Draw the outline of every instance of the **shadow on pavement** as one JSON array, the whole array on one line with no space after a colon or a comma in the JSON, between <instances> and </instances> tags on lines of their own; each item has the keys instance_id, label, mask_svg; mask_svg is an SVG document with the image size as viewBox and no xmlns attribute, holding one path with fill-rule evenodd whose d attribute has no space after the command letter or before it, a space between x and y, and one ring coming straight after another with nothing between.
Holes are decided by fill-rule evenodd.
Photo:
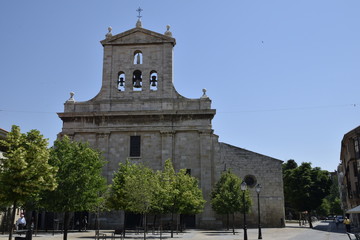
<instances>
[{"instance_id":1,"label":"shadow on pavement","mask_svg":"<svg viewBox=\"0 0 360 240\"><path fill-rule=\"evenodd\" d=\"M233 235L233 236L238 234L241 232L235 231L235 233L234 235L232 230L228 230L230 231L203 231L203 234L209 236L220 236L229 235Z\"/></svg>"},{"instance_id":2,"label":"shadow on pavement","mask_svg":"<svg viewBox=\"0 0 360 240\"><path fill-rule=\"evenodd\" d=\"M346 233L344 224L340 223L336 224L335 222L331 221L321 221L320 223L316 225L313 229L315 230L331 232L342 233Z\"/></svg>"}]
</instances>

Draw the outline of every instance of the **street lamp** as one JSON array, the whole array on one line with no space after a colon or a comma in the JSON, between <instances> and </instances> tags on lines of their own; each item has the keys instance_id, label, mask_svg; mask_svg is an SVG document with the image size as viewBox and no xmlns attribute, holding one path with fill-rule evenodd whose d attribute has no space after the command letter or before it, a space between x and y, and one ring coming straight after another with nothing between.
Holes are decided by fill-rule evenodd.
<instances>
[{"instance_id":1,"label":"street lamp","mask_svg":"<svg viewBox=\"0 0 360 240\"><path fill-rule=\"evenodd\" d=\"M245 194L247 187L247 185L245 181L244 180L241 184L241 189L243 192L243 198L244 214L244 240L247 240L248 239L247 236L246 218L246 207Z\"/></svg>"},{"instance_id":2,"label":"street lamp","mask_svg":"<svg viewBox=\"0 0 360 240\"><path fill-rule=\"evenodd\" d=\"M261 227L260 214L260 205L259 196L261 189L261 185L259 184L257 184L255 188L256 192L257 192L258 206L258 239L262 239Z\"/></svg>"}]
</instances>

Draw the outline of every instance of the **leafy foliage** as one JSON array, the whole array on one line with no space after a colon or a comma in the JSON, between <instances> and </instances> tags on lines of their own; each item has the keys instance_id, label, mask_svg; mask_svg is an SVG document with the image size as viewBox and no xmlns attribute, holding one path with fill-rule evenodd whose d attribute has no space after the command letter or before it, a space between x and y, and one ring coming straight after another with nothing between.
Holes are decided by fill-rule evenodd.
<instances>
[{"instance_id":1,"label":"leafy foliage","mask_svg":"<svg viewBox=\"0 0 360 240\"><path fill-rule=\"evenodd\" d=\"M290 207L299 211L306 211L310 212L319 208L323 202L323 199L328 195L330 191L331 181L328 171L322 170L318 167L312 168L310 163L304 163L297 167L285 168L283 178L284 176L284 190L287 207ZM291 164L293 167L294 165L292 162ZM310 221L310 227L312 226ZM289 160L288 162L294 160Z\"/></svg>"},{"instance_id":2,"label":"leafy foliage","mask_svg":"<svg viewBox=\"0 0 360 240\"><path fill-rule=\"evenodd\" d=\"M170 160L166 160L165 163L164 170L162 171L157 171L155 175L156 179L156 182L154 194L154 198L151 211L154 213L158 213L160 214L164 213L171 212L172 200L175 193L176 195L176 191L173 186L176 180L176 174L173 168L172 164Z\"/></svg>"},{"instance_id":3,"label":"leafy foliage","mask_svg":"<svg viewBox=\"0 0 360 240\"><path fill-rule=\"evenodd\" d=\"M127 204L126 211L137 213L148 213L150 210L153 203L154 197L154 193L155 177L154 172L150 169L142 165L132 165L130 174L126 175L125 178L124 192L125 192L127 200Z\"/></svg>"},{"instance_id":4,"label":"leafy foliage","mask_svg":"<svg viewBox=\"0 0 360 240\"><path fill-rule=\"evenodd\" d=\"M11 218L11 222L14 223L15 211L19 205L24 206L24 205L29 206L39 201L41 193L46 190L50 191L54 190L57 185L56 184L55 176L57 169L49 164L49 157L48 142L46 138L45 140L38 130L32 130L25 134L21 133L19 127L14 125L8 134L6 139L0 141L0 145L6 149L5 158L0 160L0 201L5 205L13 204L13 210ZM12 239L12 229L9 228L9 239ZM9 224L11 228L12 228L13 224Z\"/></svg>"},{"instance_id":5,"label":"leafy foliage","mask_svg":"<svg viewBox=\"0 0 360 240\"><path fill-rule=\"evenodd\" d=\"M40 192L46 190L52 190L56 187L55 174L57 169L48 164L49 156L49 152L47 148L48 144L47 139L44 139L38 130L32 130L25 134L21 134L19 126L13 126L11 132L8 133L6 140L0 141L0 144L6 148L7 150L4 156L5 158L1 160L0 169L0 197L3 202L24 204L30 198L37 198Z\"/></svg>"},{"instance_id":6,"label":"leafy foliage","mask_svg":"<svg viewBox=\"0 0 360 240\"><path fill-rule=\"evenodd\" d=\"M316 211L318 215L323 216L328 216L330 214L331 210L331 204L328 199L324 198L322 201L322 204L318 207Z\"/></svg>"},{"instance_id":7,"label":"leafy foliage","mask_svg":"<svg viewBox=\"0 0 360 240\"><path fill-rule=\"evenodd\" d=\"M137 172L139 172L139 166L131 163L127 159L125 163L120 163L118 171L114 175L113 179L113 183L110 187L110 192L107 199L107 204L110 209L129 211L131 207L130 206L130 200L132 191L129 192L129 183L126 181Z\"/></svg>"},{"instance_id":8,"label":"leafy foliage","mask_svg":"<svg viewBox=\"0 0 360 240\"><path fill-rule=\"evenodd\" d=\"M172 199L173 207L173 213L186 214L196 214L202 212L206 201L203 198L201 189L198 186L198 180L186 173L186 169L181 169L176 175L176 180L174 185Z\"/></svg>"},{"instance_id":9,"label":"leafy foliage","mask_svg":"<svg viewBox=\"0 0 360 240\"><path fill-rule=\"evenodd\" d=\"M195 214L202 211L205 201L199 188L197 179L187 174L185 169L180 170L179 173L175 173L170 159L166 161L164 171L155 173L148 168L140 164L133 164L128 160L124 163L120 163L119 170L115 173L108 200L110 208L138 213L152 212L157 213L172 213Z\"/></svg>"},{"instance_id":10,"label":"leafy foliage","mask_svg":"<svg viewBox=\"0 0 360 240\"><path fill-rule=\"evenodd\" d=\"M55 191L47 192L47 199L46 203L49 209L58 212L89 211L95 209L101 200L99 193L105 191L105 179L101 174L102 168L105 163L102 159L101 153L89 147L90 146L86 143L71 141L66 135L63 139L54 141L54 146L51 151L50 163L59 170L56 177L58 184L58 186Z\"/></svg>"},{"instance_id":11,"label":"leafy foliage","mask_svg":"<svg viewBox=\"0 0 360 240\"><path fill-rule=\"evenodd\" d=\"M219 214L229 214L237 212L244 212L243 199L243 193L241 189L241 179L234 174L230 171L225 171L227 172L223 172L219 180L216 184L211 194L211 201L212 207L215 212ZM246 212L249 212L252 203L250 197L248 189L245 193L246 208Z\"/></svg>"},{"instance_id":12,"label":"leafy foliage","mask_svg":"<svg viewBox=\"0 0 360 240\"><path fill-rule=\"evenodd\" d=\"M249 212L252 203L248 189L244 193L241 189L241 185L242 181L239 177L233 174L230 170L222 173L220 178L212 191L211 196L211 205L214 211L219 214L228 214L226 215L232 214L233 218L233 233L235 234L234 216L236 212ZM246 210L244 204L244 197L245 200Z\"/></svg>"},{"instance_id":13,"label":"leafy foliage","mask_svg":"<svg viewBox=\"0 0 360 240\"><path fill-rule=\"evenodd\" d=\"M327 214L324 214L324 216L330 215L342 215L343 213L342 209L341 208L341 202L339 196L339 191L338 180L336 175L333 175L331 179L332 181L330 189L330 192L328 196L327 195L325 199L328 203L328 207L329 206Z\"/></svg>"},{"instance_id":14,"label":"leafy foliage","mask_svg":"<svg viewBox=\"0 0 360 240\"><path fill-rule=\"evenodd\" d=\"M50 163L59 169L56 178L58 183L58 187L54 191L45 193L46 199L44 203L48 210L65 213L64 218L64 230L63 239L67 240L67 233L70 215L69 214L70 212L95 210L100 204L102 200L101 193L105 191L105 179L101 174L102 168L105 163L102 159L101 153L89 147L88 143L84 143L72 141L66 136L60 140L56 140L50 154Z\"/></svg>"},{"instance_id":15,"label":"leafy foliage","mask_svg":"<svg viewBox=\"0 0 360 240\"><path fill-rule=\"evenodd\" d=\"M195 214L202 211L205 203L202 192L199 188L197 179L187 174L185 168L176 173L170 160L165 161L165 166L163 171L154 172L148 168L140 164L133 164L128 160L124 163L120 163L118 171L114 174L113 183L110 189L107 203L110 208L138 213L146 214L151 212L157 214L167 213L178 214Z\"/></svg>"}]
</instances>

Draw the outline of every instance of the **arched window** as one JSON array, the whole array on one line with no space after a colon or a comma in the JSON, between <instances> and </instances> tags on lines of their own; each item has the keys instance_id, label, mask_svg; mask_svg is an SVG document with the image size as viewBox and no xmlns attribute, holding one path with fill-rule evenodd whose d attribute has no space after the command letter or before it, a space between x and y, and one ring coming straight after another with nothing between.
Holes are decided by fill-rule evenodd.
<instances>
[{"instance_id":1,"label":"arched window","mask_svg":"<svg viewBox=\"0 0 360 240\"><path fill-rule=\"evenodd\" d=\"M158 76L157 72L153 70L153 71L150 72L150 90L156 91L158 87Z\"/></svg>"},{"instance_id":2,"label":"arched window","mask_svg":"<svg viewBox=\"0 0 360 240\"><path fill-rule=\"evenodd\" d=\"M119 91L125 91L125 73L123 72L119 72L118 75L117 83L117 87Z\"/></svg>"},{"instance_id":3,"label":"arched window","mask_svg":"<svg viewBox=\"0 0 360 240\"><path fill-rule=\"evenodd\" d=\"M139 70L135 70L133 73L133 90L136 91L141 91L142 89L142 72Z\"/></svg>"},{"instance_id":4,"label":"arched window","mask_svg":"<svg viewBox=\"0 0 360 240\"><path fill-rule=\"evenodd\" d=\"M143 64L143 55L141 51L140 50L136 50L134 53L134 59L133 63L136 64Z\"/></svg>"}]
</instances>

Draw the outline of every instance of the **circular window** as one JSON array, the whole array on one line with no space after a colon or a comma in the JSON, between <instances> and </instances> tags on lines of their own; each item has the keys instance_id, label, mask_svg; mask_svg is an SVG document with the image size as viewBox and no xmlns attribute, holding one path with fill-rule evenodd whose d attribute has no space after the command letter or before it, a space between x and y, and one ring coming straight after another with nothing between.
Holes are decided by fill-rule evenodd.
<instances>
[{"instance_id":1,"label":"circular window","mask_svg":"<svg viewBox=\"0 0 360 240\"><path fill-rule=\"evenodd\" d=\"M247 175L246 177L245 175L244 181L246 182L247 186L251 188L255 186L257 182L257 181L255 177L256 176L251 175Z\"/></svg>"}]
</instances>

